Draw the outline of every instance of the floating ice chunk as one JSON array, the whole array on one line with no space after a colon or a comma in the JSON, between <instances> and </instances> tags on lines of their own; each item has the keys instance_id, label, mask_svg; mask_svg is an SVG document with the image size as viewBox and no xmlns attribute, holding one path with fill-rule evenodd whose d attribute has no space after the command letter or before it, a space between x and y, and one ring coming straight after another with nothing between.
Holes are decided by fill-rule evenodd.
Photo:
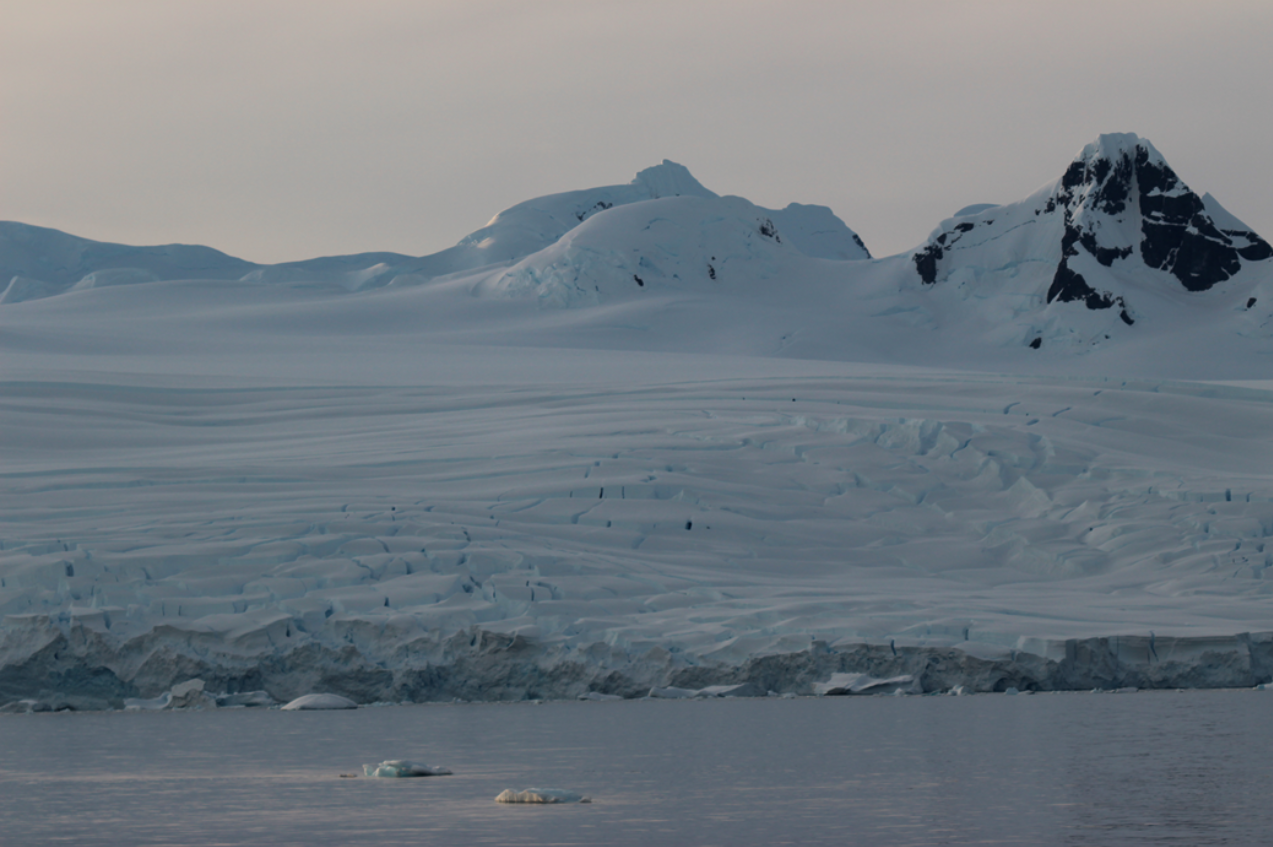
<instances>
[{"instance_id":1,"label":"floating ice chunk","mask_svg":"<svg viewBox=\"0 0 1273 847\"><path fill-rule=\"evenodd\" d=\"M284 710L320 710L357 709L357 704L350 700L341 696L333 694L309 694L295 699L280 708Z\"/></svg>"},{"instance_id":2,"label":"floating ice chunk","mask_svg":"<svg viewBox=\"0 0 1273 847\"><path fill-rule=\"evenodd\" d=\"M33 699L24 699L7 703L0 707L0 713L26 713L51 711L52 707L41 701Z\"/></svg>"},{"instance_id":3,"label":"floating ice chunk","mask_svg":"<svg viewBox=\"0 0 1273 847\"><path fill-rule=\"evenodd\" d=\"M1021 692L1015 687L1008 687L1004 692L1004 694L1009 695L1017 695Z\"/></svg>"},{"instance_id":4,"label":"floating ice chunk","mask_svg":"<svg viewBox=\"0 0 1273 847\"><path fill-rule=\"evenodd\" d=\"M819 696L829 695L833 696L854 693L853 688L858 682L864 679L870 679L869 675L862 673L833 673L830 679L823 683L814 683L814 693Z\"/></svg>"},{"instance_id":5,"label":"floating ice chunk","mask_svg":"<svg viewBox=\"0 0 1273 847\"><path fill-rule=\"evenodd\" d=\"M971 693L965 685L955 685L948 693L950 696L965 696Z\"/></svg>"},{"instance_id":6,"label":"floating ice chunk","mask_svg":"<svg viewBox=\"0 0 1273 847\"><path fill-rule=\"evenodd\" d=\"M200 679L193 679L174 685L171 690L155 698L128 698L124 700L125 711L148 710L217 708L218 699L204 692L205 682Z\"/></svg>"},{"instance_id":7,"label":"floating ice chunk","mask_svg":"<svg viewBox=\"0 0 1273 847\"><path fill-rule=\"evenodd\" d=\"M443 775L451 775L452 771L444 767L420 764L404 760L386 760L377 765L367 764L363 765L364 774L369 777L396 778L421 777Z\"/></svg>"},{"instance_id":8,"label":"floating ice chunk","mask_svg":"<svg viewBox=\"0 0 1273 847\"><path fill-rule=\"evenodd\" d=\"M275 705L277 701L273 697L263 690L244 692L232 694L222 694L214 696L218 707L234 707L238 706L251 707L267 707Z\"/></svg>"},{"instance_id":9,"label":"floating ice chunk","mask_svg":"<svg viewBox=\"0 0 1273 847\"><path fill-rule=\"evenodd\" d=\"M519 792L507 789L501 792L494 800L499 803L524 804L590 803L592 799L574 792L558 789L529 788Z\"/></svg>"},{"instance_id":10,"label":"floating ice chunk","mask_svg":"<svg viewBox=\"0 0 1273 847\"><path fill-rule=\"evenodd\" d=\"M692 698L698 695L698 690L675 687L652 687L649 692L648 696L652 698L665 699L679 699Z\"/></svg>"},{"instance_id":11,"label":"floating ice chunk","mask_svg":"<svg viewBox=\"0 0 1273 847\"><path fill-rule=\"evenodd\" d=\"M697 696L702 697L758 697L765 696L765 692L750 682L741 684L708 686L698 690Z\"/></svg>"},{"instance_id":12,"label":"floating ice chunk","mask_svg":"<svg viewBox=\"0 0 1273 847\"><path fill-rule=\"evenodd\" d=\"M170 698L166 708L177 709L204 708L216 708L217 704L215 699L204 692L205 682L201 679L193 679L173 686L169 693Z\"/></svg>"},{"instance_id":13,"label":"floating ice chunk","mask_svg":"<svg viewBox=\"0 0 1273 847\"><path fill-rule=\"evenodd\" d=\"M578 699L582 701L606 701L623 700L624 698L618 695L605 694L591 691L583 694L579 695Z\"/></svg>"},{"instance_id":14,"label":"floating ice chunk","mask_svg":"<svg viewBox=\"0 0 1273 847\"><path fill-rule=\"evenodd\" d=\"M168 707L171 697L171 692L167 692L155 698L128 698L124 699L125 711L151 710L160 710Z\"/></svg>"},{"instance_id":15,"label":"floating ice chunk","mask_svg":"<svg viewBox=\"0 0 1273 847\"><path fill-rule=\"evenodd\" d=\"M867 694L917 693L922 693L922 689L914 676L909 674L900 675L888 678L876 678L864 673L834 673L828 682L814 684L814 693L820 696L833 696Z\"/></svg>"}]
</instances>

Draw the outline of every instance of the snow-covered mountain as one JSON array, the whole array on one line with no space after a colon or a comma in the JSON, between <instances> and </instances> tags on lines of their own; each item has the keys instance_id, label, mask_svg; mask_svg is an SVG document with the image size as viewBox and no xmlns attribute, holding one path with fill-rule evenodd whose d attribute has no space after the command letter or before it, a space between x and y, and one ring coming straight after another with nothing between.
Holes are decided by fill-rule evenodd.
<instances>
[{"instance_id":1,"label":"snow-covered mountain","mask_svg":"<svg viewBox=\"0 0 1273 847\"><path fill-rule=\"evenodd\" d=\"M171 279L237 279L256 266L208 247L181 245L138 247L92 241L47 228L12 222L0 222L0 303L13 303L55 295L69 290Z\"/></svg>"},{"instance_id":2,"label":"snow-covered mountain","mask_svg":"<svg viewBox=\"0 0 1273 847\"><path fill-rule=\"evenodd\" d=\"M267 265L249 263L207 247L180 245L137 247L91 241L54 230L11 222L0 222L0 279L7 283L0 291L0 303L13 303L97 286L176 280L243 280L255 282L330 283L352 291L396 284L415 284L443 276L508 265L554 246L594 216L611 209L668 198L698 198L713 227L720 232L733 226L780 243L786 236L788 248L811 257L835 259L870 258L864 243L825 207L793 204L781 210L762 209L737 198L721 198L701 185L684 166L665 160L662 164L640 171L630 183L549 195L520 203L496 215L489 223L446 250L419 258L393 253L365 253ZM711 261L704 253L699 264L701 270ZM717 260L722 263L741 257L729 255Z\"/></svg>"},{"instance_id":3,"label":"snow-covered mountain","mask_svg":"<svg viewBox=\"0 0 1273 847\"><path fill-rule=\"evenodd\" d=\"M642 694L657 686L756 693L830 691L833 673L910 690L1236 685L1273 681L1273 594L1268 591L1273 515L1270 248L1212 199L1189 191L1145 140L1103 135L1054 182L1017 204L965 208L915 250L877 260L828 208L794 205L777 211L711 192L670 161L641 172L632 183L544 197L512 207L455 247L421 259L382 252L259 267L205 248L108 246L21 224L0 225L0 271L11 276L0 315L0 696L101 708L202 678L207 692L338 693L363 701Z\"/></svg>"},{"instance_id":4,"label":"snow-covered mountain","mask_svg":"<svg viewBox=\"0 0 1273 847\"><path fill-rule=\"evenodd\" d=\"M1105 135L1083 149L1057 180L1015 204L969 206L937 227L924 245L896 256L873 260L859 237L826 207L793 204L776 211L707 190L683 166L667 161L638 173L631 183L550 195L515 205L449 249L422 258L380 252L256 266L207 248L179 246L140 248L103 244L20 224L0 224L0 305L125 284L203 280L231 291L230 282L299 286L320 298L335 294L384 296L381 307L420 314L419 330L473 343L734 353L1055 373L1133 368L1137 375L1260 377L1273 323L1273 249L1209 195L1198 196L1181 181L1151 143L1131 134ZM396 293L415 288L405 311Z\"/></svg>"},{"instance_id":5,"label":"snow-covered mountain","mask_svg":"<svg viewBox=\"0 0 1273 847\"><path fill-rule=\"evenodd\" d=\"M962 299L998 316L1007 330L999 333L1036 349L1057 344L1069 347L1096 346L1139 321L1211 320L1216 312L1250 312L1263 300L1258 327L1251 320L1227 322L1262 331L1267 324L1268 288L1273 276L1273 248L1208 195L1200 198L1177 176L1151 143L1133 134L1109 134L1084 148L1059 179L1020 202L998 206L976 205L943 222L910 258L921 285L955 290ZM1084 316L1072 303L1093 314Z\"/></svg>"}]
</instances>

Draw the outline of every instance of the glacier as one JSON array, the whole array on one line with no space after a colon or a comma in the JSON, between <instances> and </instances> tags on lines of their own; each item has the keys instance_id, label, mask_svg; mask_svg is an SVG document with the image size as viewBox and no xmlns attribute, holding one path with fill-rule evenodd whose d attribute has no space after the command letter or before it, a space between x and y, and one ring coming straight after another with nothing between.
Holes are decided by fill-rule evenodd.
<instances>
[{"instance_id":1,"label":"glacier","mask_svg":"<svg viewBox=\"0 0 1273 847\"><path fill-rule=\"evenodd\" d=\"M963 208L913 251L878 259L825 207L766 208L709 191L671 161L641 172L632 183L538 198L504 212L451 250L427 258L374 253L257 267L206 248L105 245L21 224L0 224L0 463L0 701L16 710L170 705L176 685L217 703L287 702L312 693L366 702L633 697L682 689L700 696L1243 686L1273 682L1271 455L1273 382L1267 382L1272 271L1267 245L1209 195L1195 196L1145 139L1110 135L1083 149L1061 178L1016 203Z\"/></svg>"}]
</instances>

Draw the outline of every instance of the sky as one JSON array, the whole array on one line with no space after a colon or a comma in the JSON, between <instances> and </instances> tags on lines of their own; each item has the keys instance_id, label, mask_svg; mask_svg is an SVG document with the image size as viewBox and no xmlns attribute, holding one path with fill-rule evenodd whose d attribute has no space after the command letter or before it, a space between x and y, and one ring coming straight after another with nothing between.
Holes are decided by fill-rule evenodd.
<instances>
[{"instance_id":1,"label":"sky","mask_svg":"<svg viewBox=\"0 0 1273 847\"><path fill-rule=\"evenodd\" d=\"M707 188L773 208L796 202L829 205L880 257L916 246L944 218L969 203L1017 201L1061 174L1076 152L1102 132L1135 132L1151 139L1192 189L1209 192L1266 238L1273 236L1273 112L1267 107L1273 66L1273 2L1165 0L811 2L731 0L567 0L540 2L469 0L6 0L0 39L0 218L51 227L89 238L133 244L198 243L259 263L380 250L420 255L446 248L512 204L553 192L627 182L641 169L667 158L685 164Z\"/></svg>"}]
</instances>

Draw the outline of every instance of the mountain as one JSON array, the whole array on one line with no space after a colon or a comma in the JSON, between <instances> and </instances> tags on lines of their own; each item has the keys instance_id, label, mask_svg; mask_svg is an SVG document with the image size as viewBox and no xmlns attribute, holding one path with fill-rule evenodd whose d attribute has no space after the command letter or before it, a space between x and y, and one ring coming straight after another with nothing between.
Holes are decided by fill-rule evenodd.
<instances>
[{"instance_id":1,"label":"mountain","mask_svg":"<svg viewBox=\"0 0 1273 847\"><path fill-rule=\"evenodd\" d=\"M913 273L924 287L961 290L964 299L998 298L1000 315L1016 329L1014 340L1037 349L1048 344L1089 345L1108 339L1117 322L1130 328L1151 313L1185 309L1203 313L1219 304L1246 312L1255 307L1269 278L1273 248L1209 196L1199 197L1175 173L1151 142L1132 134L1109 134L1084 147L1060 178L1020 202L998 206L976 205L943 222L910 257ZM1075 314L1070 303L1110 317L1096 322Z\"/></svg>"},{"instance_id":2,"label":"mountain","mask_svg":"<svg viewBox=\"0 0 1273 847\"><path fill-rule=\"evenodd\" d=\"M702 186L683 165L666 160L662 164L641 170L630 183L554 194L529 200L505 210L451 248L422 257L383 252L327 257L268 265L247 262L206 247L182 245L138 247L92 241L50 229L13 222L0 222L0 279L7 283L0 291L0 304L19 302L97 286L176 280L242 280L265 283L326 283L349 291L419 283L444 276L506 266L551 247L597 216L609 210L673 198L696 199L708 218L723 217L732 220L731 226L781 241L801 255L832 259L869 259L865 244L826 207L792 204L781 210L762 209L735 198L722 198ZM704 241L699 268L706 268L710 244Z\"/></svg>"},{"instance_id":3,"label":"mountain","mask_svg":"<svg viewBox=\"0 0 1273 847\"><path fill-rule=\"evenodd\" d=\"M796 204L772 210L706 189L684 166L668 161L641 171L628 183L547 195L514 205L448 249L421 258L381 251L260 266L198 246L133 247L89 241L50 229L0 222L0 305L135 283L204 280L284 285L323 295L419 289L392 307L398 316L419 309L418 330L483 343L730 353L1021 370L1074 370L1077 356L1094 358L1084 368L1135 362L1142 373L1250 375L1273 329L1273 249L1208 193L1200 197L1178 177L1152 143L1133 134L1110 134L1086 146L1055 180L1017 203L969 205L937 227L923 245L901 254L874 260L859 237L827 207ZM569 312L548 321L542 310Z\"/></svg>"},{"instance_id":4,"label":"mountain","mask_svg":"<svg viewBox=\"0 0 1273 847\"><path fill-rule=\"evenodd\" d=\"M257 266L208 247L184 245L141 247L87 240L52 229L13 222L0 222L0 303L11 303L53 295L72 289L173 279L237 279Z\"/></svg>"}]
</instances>

